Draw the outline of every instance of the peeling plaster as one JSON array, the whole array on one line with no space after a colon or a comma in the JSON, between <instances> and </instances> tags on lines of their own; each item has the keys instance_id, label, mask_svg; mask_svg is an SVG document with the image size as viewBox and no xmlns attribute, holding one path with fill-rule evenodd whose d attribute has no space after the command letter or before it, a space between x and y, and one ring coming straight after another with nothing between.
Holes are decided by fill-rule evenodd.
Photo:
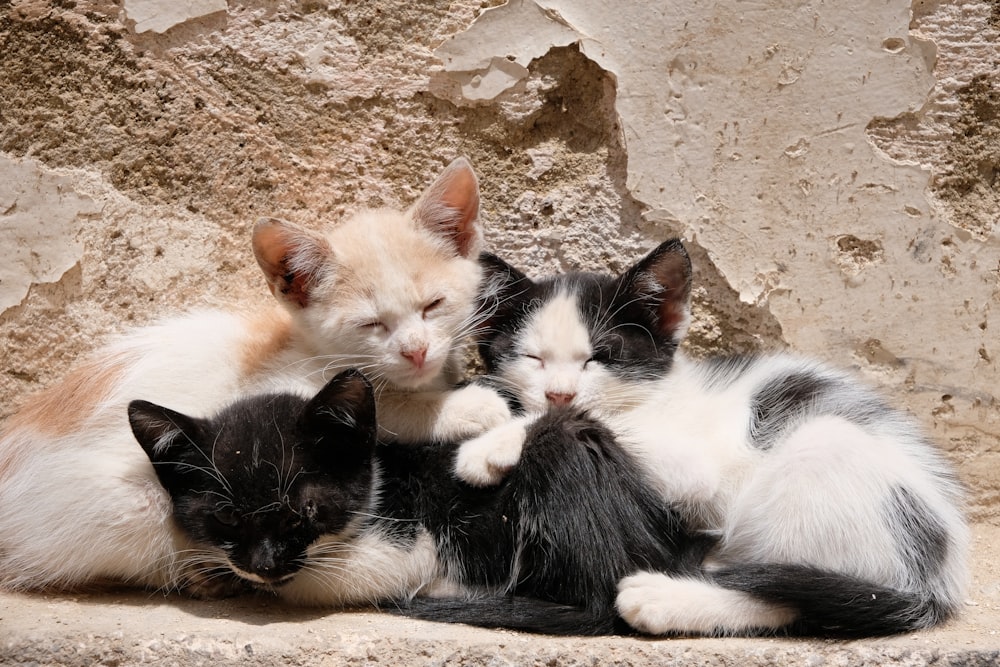
<instances>
[{"instance_id":1,"label":"peeling plaster","mask_svg":"<svg viewBox=\"0 0 1000 667\"><path fill-rule=\"evenodd\" d=\"M218 12L224 12L228 9L226 0L174 0L170 2L164 2L160 0L124 0L124 10L127 18L135 23L135 32L140 33L151 31L158 33L164 33L171 28L190 20Z\"/></svg>"},{"instance_id":2,"label":"peeling plaster","mask_svg":"<svg viewBox=\"0 0 1000 667\"><path fill-rule=\"evenodd\" d=\"M520 0L483 12L480 0L332 2L308 0L231 3L225 14L199 15L205 6L155 0L165 33L146 28L136 1L10 2L0 29L9 57L0 58L1 155L39 161L22 173L0 162L4 183L22 181L45 202L34 208L45 239L10 242L11 216L0 218L0 252L27 243L40 257L55 254L65 262L16 271L23 278L0 322L6 366L0 377L0 417L111 334L167 313L211 303L255 304L268 301L247 245L248 224L258 215L277 215L308 225L324 225L360 205L402 205L450 158L468 154L481 176L486 237L492 248L536 274L562 268L617 270L667 235L684 234L697 268L689 351L705 355L783 346L859 369L895 403L917 414L960 465L978 513L996 520L1000 438L1000 351L993 312L1000 308L1000 241L995 190L996 72L999 60L995 3L819 2L657 4L627 0L605 7L593 0ZM85 194L100 204L100 219L70 210L49 206ZM21 214L27 199L6 195L7 212ZM65 168L74 170L60 192L48 181ZM946 198L950 181L963 189Z\"/></svg>"},{"instance_id":3,"label":"peeling plaster","mask_svg":"<svg viewBox=\"0 0 1000 667\"><path fill-rule=\"evenodd\" d=\"M434 52L442 60L449 75L458 85L464 99L470 101L492 100L528 77L528 64L554 47L578 43L582 36L554 10L531 0L513 0L504 6L485 10L476 22L474 29L451 37Z\"/></svg>"},{"instance_id":4,"label":"peeling plaster","mask_svg":"<svg viewBox=\"0 0 1000 667\"><path fill-rule=\"evenodd\" d=\"M1000 379L993 342L980 324L1000 294L1000 281L982 272L1000 265L1000 235L957 234L927 200L930 172L919 164L895 161L873 147L865 130L875 121L914 114L926 103L934 86L935 44L910 31L911 7L907 0L870 3L781 2L736 4L677 3L661 8L640 0L611 3L595 0L524 0L485 11L475 24L439 49L445 73L472 104L519 85L520 71L495 71L501 59L524 66L553 47L573 44L612 76L617 85L616 108L628 161L626 188L647 210L643 217L652 226L682 231L688 242L702 246L716 269L745 302L771 311L792 348L844 364L855 363L883 384L911 393L910 403L928 415L944 394L951 400L950 424L973 423L983 418L982 405L993 404ZM486 96L469 86L475 77L491 83ZM878 341L879 355L861 353L872 339ZM901 359L901 364L875 364L882 358Z\"/></svg>"},{"instance_id":5,"label":"peeling plaster","mask_svg":"<svg viewBox=\"0 0 1000 667\"><path fill-rule=\"evenodd\" d=\"M0 248L4 248L4 261L0 266L0 313L22 302L32 284L56 282L82 258L83 248L75 239L75 224L79 217L95 215L100 212L94 201L75 192L69 178L50 172L32 160L13 160L0 155Z\"/></svg>"}]
</instances>

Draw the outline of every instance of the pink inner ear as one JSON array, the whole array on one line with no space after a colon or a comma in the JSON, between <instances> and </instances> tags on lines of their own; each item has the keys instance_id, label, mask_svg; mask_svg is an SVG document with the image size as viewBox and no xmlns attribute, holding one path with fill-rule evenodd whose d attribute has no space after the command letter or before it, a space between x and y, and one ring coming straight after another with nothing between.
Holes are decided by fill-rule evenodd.
<instances>
[{"instance_id":1,"label":"pink inner ear","mask_svg":"<svg viewBox=\"0 0 1000 667\"><path fill-rule=\"evenodd\" d=\"M302 308L308 305L308 289L312 276L306 270L293 268L293 255L297 253L302 254L305 246L304 242L308 237L308 233L289 223L275 219L261 219L254 228L253 237L253 250L272 294L290 303Z\"/></svg>"},{"instance_id":2,"label":"pink inner ear","mask_svg":"<svg viewBox=\"0 0 1000 667\"><path fill-rule=\"evenodd\" d=\"M661 334L668 335L675 338L679 329L684 323L686 319L686 310L683 304L672 301L666 300L661 303L659 311L659 325Z\"/></svg>"},{"instance_id":3,"label":"pink inner ear","mask_svg":"<svg viewBox=\"0 0 1000 667\"><path fill-rule=\"evenodd\" d=\"M454 237L459 253L463 256L468 256L476 239L476 229L475 225L478 218L480 201L477 181L471 169L460 169L450 183L442 198L442 203L457 212L454 227Z\"/></svg>"},{"instance_id":4,"label":"pink inner ear","mask_svg":"<svg viewBox=\"0 0 1000 667\"><path fill-rule=\"evenodd\" d=\"M480 202L477 178L468 161L463 158L459 158L450 164L420 198L414 209L414 218L432 232L442 235L454 244L456 250L463 258L479 254L479 230L477 225Z\"/></svg>"},{"instance_id":5,"label":"pink inner ear","mask_svg":"<svg viewBox=\"0 0 1000 667\"><path fill-rule=\"evenodd\" d=\"M690 265L685 254L666 253L659 256L647 269L653 279L663 290L659 297L660 301L658 312L660 333L675 337L679 329L686 323L690 293Z\"/></svg>"},{"instance_id":6,"label":"pink inner ear","mask_svg":"<svg viewBox=\"0 0 1000 667\"><path fill-rule=\"evenodd\" d=\"M282 272L281 265L288 252L288 242L283 223L275 219L261 218L254 227L252 241L254 254L261 268L269 280Z\"/></svg>"}]
</instances>

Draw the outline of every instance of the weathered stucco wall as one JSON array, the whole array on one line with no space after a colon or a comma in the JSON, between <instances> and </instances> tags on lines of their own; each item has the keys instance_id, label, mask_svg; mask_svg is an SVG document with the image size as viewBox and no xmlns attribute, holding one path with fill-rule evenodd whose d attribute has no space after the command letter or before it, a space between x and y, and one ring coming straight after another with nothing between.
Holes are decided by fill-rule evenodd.
<instances>
[{"instance_id":1,"label":"weathered stucco wall","mask_svg":"<svg viewBox=\"0 0 1000 667\"><path fill-rule=\"evenodd\" d=\"M404 205L455 154L470 155L481 177L488 240L494 249L538 273L568 267L618 269L668 234L685 236L698 267L697 318L690 346L698 353L786 346L858 369L918 416L955 460L973 491L973 517L997 522L1000 473L999 335L994 309L1000 306L1000 119L1000 13L995 2L868 2L673 3L525 0L498 7L472 0L428 3L304 1L24 0L0 4L0 370L0 416L7 414L111 333L194 304L259 304L268 298L249 251L249 227L258 215L274 215L319 227L357 206Z\"/></svg>"},{"instance_id":2,"label":"weathered stucco wall","mask_svg":"<svg viewBox=\"0 0 1000 667\"><path fill-rule=\"evenodd\" d=\"M837 643L784 640L557 640L429 626L386 616L303 613L253 599L209 605L145 595L58 597L0 595L0 661L76 664L265 664L290 661L303 664L702 664L993 664L997 663L1000 436L998 307L1000 303L1000 7L995 0L721 3L573 0L435 0L48 0L0 2L0 420L115 332L191 306L234 304L248 309L269 299L249 249L249 226L263 214L320 227L358 206L405 206L451 157L468 154L480 173L488 241L495 250L538 273L571 267L618 270L665 236L683 234L697 266L696 319L689 344L694 354L788 347L857 369L924 423L970 485L974 536L973 581L964 615L944 629L881 641Z\"/></svg>"}]
</instances>

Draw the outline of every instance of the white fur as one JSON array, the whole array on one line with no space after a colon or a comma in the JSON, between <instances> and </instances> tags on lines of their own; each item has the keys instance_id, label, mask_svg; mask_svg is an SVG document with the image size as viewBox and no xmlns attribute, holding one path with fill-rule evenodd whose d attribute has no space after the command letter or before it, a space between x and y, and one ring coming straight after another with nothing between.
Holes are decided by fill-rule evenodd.
<instances>
[{"instance_id":1,"label":"white fur","mask_svg":"<svg viewBox=\"0 0 1000 667\"><path fill-rule=\"evenodd\" d=\"M761 602L742 592L723 589L706 582L694 579L670 577L661 573L644 572L627 577L620 582L616 603L619 614L633 627L649 634L673 633L702 635L713 634L721 630L731 634L755 630L780 628L795 620L795 613L782 607Z\"/></svg>"},{"instance_id":2,"label":"white fur","mask_svg":"<svg viewBox=\"0 0 1000 667\"><path fill-rule=\"evenodd\" d=\"M528 412L544 412L550 405L549 394L573 395L573 405L584 406L600 414L613 413L631 406L644 397L647 391L644 386L617 383L609 371L591 360L592 352L588 331L581 324L575 295L563 293L554 297L535 312L517 342L518 359L506 366L504 375L501 379L515 394Z\"/></svg>"},{"instance_id":3,"label":"white fur","mask_svg":"<svg viewBox=\"0 0 1000 667\"><path fill-rule=\"evenodd\" d=\"M588 331L572 295L561 294L537 310L520 335L517 350L526 356L502 367L501 381L529 410L544 411L547 391L574 395L572 404L603 418L625 445L639 455L665 499L677 504L689 523L722 536L714 557L720 564L759 563L793 563L820 567L902 590L926 590L954 608L960 605L966 580L967 528L961 512L961 490L938 474L947 466L909 421L889 412L865 429L841 417L820 416L801 421L764 452L749 440L753 394L771 378L799 372L817 372L834 381L848 380L842 374L802 359L780 355L760 358L724 387L711 380L708 367L676 355L672 369L661 381L634 382L620 379L596 363L582 364L591 354ZM703 582L675 579L652 572L625 579L617 605L624 618L647 633L738 631L754 627L779 627L791 621L788 611ZM940 572L925 582L912 581L909 569L901 559L896 536L886 529L886 499L894 487L904 487L919 497L948 533L948 556ZM455 473L472 484L495 484L523 445L524 423L488 432L462 446ZM849 404L856 397L845 393L841 397Z\"/></svg>"},{"instance_id":4,"label":"white fur","mask_svg":"<svg viewBox=\"0 0 1000 667\"><path fill-rule=\"evenodd\" d=\"M254 251L273 291L290 315L255 319L213 310L191 314L138 330L105 348L75 381L72 377L27 402L23 411L9 420L0 434L0 587L9 589L72 588L107 578L155 588L179 588L192 581L188 573L208 564L226 566L222 554L195 550L173 527L169 501L147 457L133 437L127 417L128 402L143 399L192 416L206 416L245 394L265 391L297 391L309 397L340 369L355 366L367 371L377 388L378 417L389 434L404 439L447 439L477 434L509 418L505 402L494 392L476 385L449 392L461 354L459 342L476 323L475 296L481 273L476 260L481 234L476 223L479 203L475 177L466 161L454 162L408 212L364 212L322 236L279 221L262 221L255 230ZM347 589L337 594L328 582L323 589L331 600L369 601L364 585L331 576ZM346 549L374 569L373 552L365 543ZM304 271L305 280L288 283L289 271Z\"/></svg>"},{"instance_id":5,"label":"white fur","mask_svg":"<svg viewBox=\"0 0 1000 667\"><path fill-rule=\"evenodd\" d=\"M309 548L309 563L288 583L279 588L278 592L282 598L299 605L340 607L374 603L384 600L400 600L440 587L447 590L448 582L442 578L435 543L428 533L421 533L413 545L397 544L376 532L367 532L350 539L324 538Z\"/></svg>"}]
</instances>

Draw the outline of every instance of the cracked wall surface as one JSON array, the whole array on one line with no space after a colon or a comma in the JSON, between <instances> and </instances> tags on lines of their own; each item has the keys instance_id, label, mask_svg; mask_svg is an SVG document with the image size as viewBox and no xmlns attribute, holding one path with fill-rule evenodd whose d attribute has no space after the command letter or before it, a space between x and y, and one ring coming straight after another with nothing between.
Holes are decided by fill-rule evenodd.
<instances>
[{"instance_id":1,"label":"cracked wall surface","mask_svg":"<svg viewBox=\"0 0 1000 667\"><path fill-rule=\"evenodd\" d=\"M112 333L182 309L207 304L252 307L269 299L249 251L249 227L262 214L313 225L329 224L356 206L407 205L448 159L469 155L482 179L483 215L491 248L536 273L571 268L618 270L667 235L683 235L697 265L692 351L701 354L787 347L856 369L920 419L957 464L971 491L974 517L1000 521L999 326L992 312L1000 303L1000 201L997 196L1000 32L995 3L967 1L863 3L788 2L719 4L534 0L433 2L304 0L197 1L21 0L0 4L0 338L0 416L8 414Z\"/></svg>"}]
</instances>

